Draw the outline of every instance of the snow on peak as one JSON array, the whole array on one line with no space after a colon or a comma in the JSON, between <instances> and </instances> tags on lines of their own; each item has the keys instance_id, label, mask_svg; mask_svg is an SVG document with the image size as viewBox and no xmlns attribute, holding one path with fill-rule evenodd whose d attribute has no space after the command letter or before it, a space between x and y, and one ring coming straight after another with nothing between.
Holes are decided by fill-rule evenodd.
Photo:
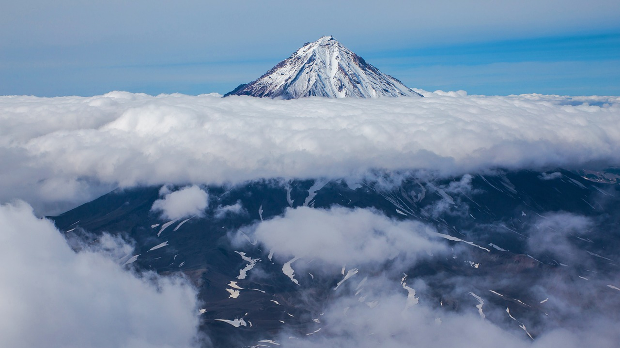
<instances>
[{"instance_id":1,"label":"snow on peak","mask_svg":"<svg viewBox=\"0 0 620 348\"><path fill-rule=\"evenodd\" d=\"M288 58L278 64L258 79L248 84L241 85L225 95L247 95L257 97L266 97L282 99L294 99L313 96L333 98L343 98L347 97L368 98L410 96L421 96L396 79L385 74L345 47L331 36L324 36L316 41L307 43Z\"/></svg>"}]
</instances>

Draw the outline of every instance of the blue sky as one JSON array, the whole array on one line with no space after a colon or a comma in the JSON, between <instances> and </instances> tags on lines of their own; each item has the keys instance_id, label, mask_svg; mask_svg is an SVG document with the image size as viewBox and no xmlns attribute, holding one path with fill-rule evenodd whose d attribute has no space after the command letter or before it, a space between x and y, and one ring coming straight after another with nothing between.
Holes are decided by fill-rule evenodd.
<instances>
[{"instance_id":1,"label":"blue sky","mask_svg":"<svg viewBox=\"0 0 620 348\"><path fill-rule=\"evenodd\" d=\"M525 93L564 94L572 95L583 94L597 94L620 95L620 34L595 34L597 35L548 37L486 42L460 45L451 45L400 50L391 52L381 52L374 57L369 54L369 59L380 66L385 66L384 70L410 83L416 81L420 87L429 90L441 89L445 90L464 89L470 93L483 94L516 94Z\"/></svg>"},{"instance_id":2,"label":"blue sky","mask_svg":"<svg viewBox=\"0 0 620 348\"><path fill-rule=\"evenodd\" d=\"M171 2L160 0L136 0L129 3L120 0L98 1L59 0L54 2L39 0L26 0L6 4L0 18L0 95L26 94L43 96L94 95L119 90L152 94L173 93L199 94L212 92L225 93L238 85L255 79L306 42L315 40L324 35L331 35L386 73L393 75L409 86L430 90L465 90L472 94L497 94L534 93L580 95L599 94L620 96L620 2L607 0L580 1L568 0L524 0L517 3L480 0L447 1L439 0L433 2L388 0L379 3L370 0L294 2L281 0L221 2L190 0Z\"/></svg>"}]
</instances>

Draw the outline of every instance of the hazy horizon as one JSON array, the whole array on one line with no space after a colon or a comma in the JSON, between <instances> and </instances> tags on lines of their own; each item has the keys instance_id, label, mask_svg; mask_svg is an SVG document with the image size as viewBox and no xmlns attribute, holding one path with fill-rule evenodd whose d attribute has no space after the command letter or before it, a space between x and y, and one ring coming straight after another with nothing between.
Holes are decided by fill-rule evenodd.
<instances>
[{"instance_id":1,"label":"hazy horizon","mask_svg":"<svg viewBox=\"0 0 620 348\"><path fill-rule=\"evenodd\" d=\"M466 90L469 94L501 95L531 93L570 95L620 95L620 3L604 0L587 3L576 1L529 1L511 4L482 1L467 1L456 4L446 1L427 3L392 1L379 5L372 2L359 2L355 5L322 1L307 3L289 3L277 0L265 5L248 2L237 4L189 1L173 6L164 2L102 3L45 2L36 0L25 3L9 3L0 16L0 29L4 34L0 40L0 95L91 96L116 91L151 94L176 93L195 95L214 92L224 94L240 84L252 81L307 42L325 35L331 35L385 73L396 77L409 87L427 90Z\"/></svg>"}]
</instances>

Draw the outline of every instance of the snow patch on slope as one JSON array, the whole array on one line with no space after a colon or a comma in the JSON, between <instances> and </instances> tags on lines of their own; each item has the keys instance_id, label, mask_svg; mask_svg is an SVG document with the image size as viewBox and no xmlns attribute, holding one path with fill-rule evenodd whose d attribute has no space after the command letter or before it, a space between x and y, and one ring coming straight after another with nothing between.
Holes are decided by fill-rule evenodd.
<instances>
[{"instance_id":1,"label":"snow patch on slope","mask_svg":"<svg viewBox=\"0 0 620 348\"><path fill-rule=\"evenodd\" d=\"M384 74L330 36L325 36L314 42L305 44L288 58L278 64L258 79L246 85L241 85L234 90L225 95L248 95L256 97L264 97L284 99L294 99L313 96L333 98L343 98L347 97L368 98L410 96L421 96L396 79L388 75Z\"/></svg>"},{"instance_id":2,"label":"snow patch on slope","mask_svg":"<svg viewBox=\"0 0 620 348\"><path fill-rule=\"evenodd\" d=\"M299 283L294 277L294 271L291 265L294 262L299 259L296 257L292 259L284 264L282 268L283 273L288 276L291 280L291 281L297 285L299 285Z\"/></svg>"}]
</instances>

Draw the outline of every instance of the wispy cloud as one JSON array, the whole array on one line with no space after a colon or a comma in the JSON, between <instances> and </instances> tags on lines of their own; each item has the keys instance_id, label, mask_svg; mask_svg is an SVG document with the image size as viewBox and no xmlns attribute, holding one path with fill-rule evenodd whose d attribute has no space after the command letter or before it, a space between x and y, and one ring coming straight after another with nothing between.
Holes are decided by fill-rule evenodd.
<instances>
[{"instance_id":1,"label":"wispy cloud","mask_svg":"<svg viewBox=\"0 0 620 348\"><path fill-rule=\"evenodd\" d=\"M285 327L275 340L284 347L398 347L421 346L447 347L458 346L493 347L579 347L590 344L600 347L614 347L619 336L616 329L618 319L612 308L617 308L620 295L604 284L618 281L617 273L592 275L590 280L583 280L574 274L580 267L573 267L566 273L566 266L541 269L539 263L521 255L510 254L494 255L467 245L448 246L446 239L432 239L434 228L417 222L392 220L378 212L364 209L333 208L328 210L301 207L287 210L283 216L259 223L251 229L250 235L283 263L288 260L283 270L298 286L303 307L314 321L302 328ZM586 228L601 229L584 217L560 212L528 221L532 229L528 234L531 252L567 253L576 251L565 238ZM472 259L483 259L471 274L458 274L455 264ZM329 296L317 295L317 290L326 283L325 279L334 284ZM515 263L523 271L505 273L510 267L506 263ZM430 276L424 274L425 267L441 270ZM584 263L584 259L572 259L571 264ZM520 264L523 258L531 261L532 265ZM518 294L516 299L503 289ZM452 258L456 260L453 266L447 266ZM592 282L583 286L580 281Z\"/></svg>"}]
</instances>

